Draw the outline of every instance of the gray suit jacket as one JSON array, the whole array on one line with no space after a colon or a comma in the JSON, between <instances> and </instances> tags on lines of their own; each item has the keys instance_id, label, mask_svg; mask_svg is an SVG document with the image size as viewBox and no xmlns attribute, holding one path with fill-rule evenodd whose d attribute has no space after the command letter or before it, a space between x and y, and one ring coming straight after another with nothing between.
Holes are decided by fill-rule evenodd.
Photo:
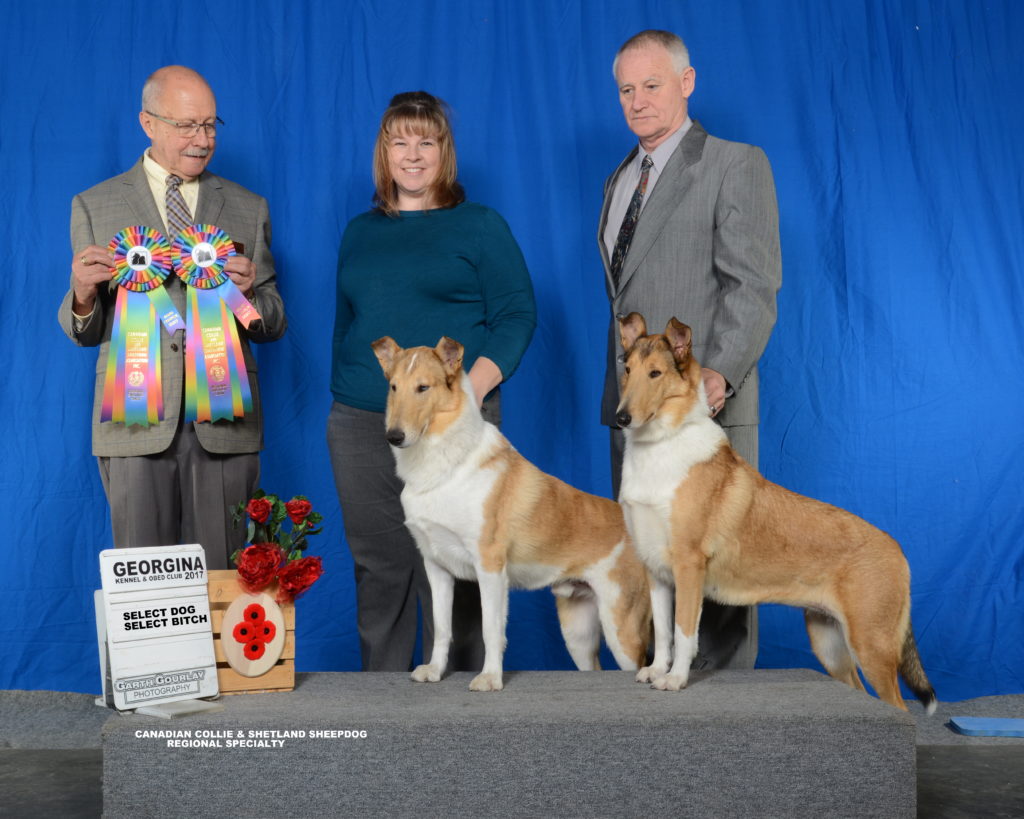
<instances>
[{"instance_id":1,"label":"gray suit jacket","mask_svg":"<svg viewBox=\"0 0 1024 819\"><path fill-rule=\"evenodd\" d=\"M611 307L605 387L602 402L602 423L613 427L623 365L617 318L636 310L646 318L649 333L661 333L672 316L691 326L694 336L694 354L700 363L721 373L735 392L717 418L724 427L758 423L757 364L776 320L776 294L781 284L781 261L776 193L770 166L761 148L714 138L695 121L665 166L639 217L616 291L611 280L609 256L602 239L615 180L637 153L636 147L606 181L598 237Z\"/></svg>"},{"instance_id":2,"label":"gray suit jacket","mask_svg":"<svg viewBox=\"0 0 1024 819\"><path fill-rule=\"evenodd\" d=\"M271 228L266 200L234 183L205 172L201 177L195 223L210 223L224 229L233 240L243 244L245 254L256 264L257 274L252 301L264 320L253 329L239 331L255 408L241 420L195 423L196 435L207 452L232 454L258 452L262 447L262 414L256 364L248 342L274 341L282 336L287 326L282 300L277 290L274 263L270 250ZM107 354L112 328L115 291L101 286L93 312L80 331L75 330L72 312L73 289L69 289L60 307L57 320L70 339L80 346L100 346L96 366L93 418L93 454L99 456L136 456L161 452L171 444L178 426L183 403L184 371L184 334L181 330L172 336L160 325L164 421L144 428L99 421ZM72 202L71 242L74 253L91 244L105 247L116 233L131 225L151 226L168 235L154 202L141 160L130 170L77 195ZM178 311L185 317L185 287L173 273L164 284Z\"/></svg>"}]
</instances>

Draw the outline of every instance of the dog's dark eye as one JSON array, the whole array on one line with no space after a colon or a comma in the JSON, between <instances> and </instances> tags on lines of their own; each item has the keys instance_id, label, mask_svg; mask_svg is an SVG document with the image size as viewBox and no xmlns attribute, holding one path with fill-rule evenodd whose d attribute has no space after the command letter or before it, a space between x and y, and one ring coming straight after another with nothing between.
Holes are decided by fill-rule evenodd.
<instances>
[{"instance_id":1,"label":"dog's dark eye","mask_svg":"<svg viewBox=\"0 0 1024 819\"><path fill-rule=\"evenodd\" d=\"M653 379L658 377L662 375L662 371L657 370L653 370L649 372L649 377Z\"/></svg>"},{"instance_id":2,"label":"dog's dark eye","mask_svg":"<svg viewBox=\"0 0 1024 819\"><path fill-rule=\"evenodd\" d=\"M416 390L418 391L416 392L422 393L426 391L430 388L429 385L422 384L417 386Z\"/></svg>"}]
</instances>

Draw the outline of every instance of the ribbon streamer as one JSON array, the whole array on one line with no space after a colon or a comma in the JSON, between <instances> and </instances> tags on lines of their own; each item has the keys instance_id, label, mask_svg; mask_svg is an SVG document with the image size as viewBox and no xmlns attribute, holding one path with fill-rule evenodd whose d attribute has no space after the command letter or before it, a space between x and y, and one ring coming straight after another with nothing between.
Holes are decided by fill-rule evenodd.
<instances>
[{"instance_id":1,"label":"ribbon streamer","mask_svg":"<svg viewBox=\"0 0 1024 819\"><path fill-rule=\"evenodd\" d=\"M223 230L211 224L196 224L181 232L173 243L171 253L175 271L187 287L187 309L185 393L185 421L234 420L253 410L252 396L235 317L247 328L252 321L262 318L258 312L233 283L224 268L228 259L235 254L233 243Z\"/></svg>"},{"instance_id":2,"label":"ribbon streamer","mask_svg":"<svg viewBox=\"0 0 1024 819\"><path fill-rule=\"evenodd\" d=\"M118 286L105 376L100 420L146 427L163 419L163 400L161 376L159 319L170 334L185 327L185 322L174 306L163 285L171 269L171 251L167 240L160 232L145 226L131 226L120 231L110 241L108 248L114 258L113 282Z\"/></svg>"}]
</instances>

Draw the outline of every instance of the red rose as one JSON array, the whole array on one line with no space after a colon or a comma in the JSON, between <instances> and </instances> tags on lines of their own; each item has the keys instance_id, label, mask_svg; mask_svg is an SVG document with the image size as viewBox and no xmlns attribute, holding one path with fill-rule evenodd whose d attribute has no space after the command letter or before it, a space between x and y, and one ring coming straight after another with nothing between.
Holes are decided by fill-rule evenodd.
<instances>
[{"instance_id":1,"label":"red rose","mask_svg":"<svg viewBox=\"0 0 1024 819\"><path fill-rule=\"evenodd\" d=\"M251 499L247 505L246 510L247 515L253 520L258 523L265 523L268 519L272 511L273 507L271 502L265 498L259 498L257 499Z\"/></svg>"},{"instance_id":2,"label":"red rose","mask_svg":"<svg viewBox=\"0 0 1024 819\"><path fill-rule=\"evenodd\" d=\"M272 582L278 569L285 557L284 553L276 543L258 543L245 548L242 552L237 565L238 574L241 585L251 593L256 593L262 590Z\"/></svg>"},{"instance_id":3,"label":"red rose","mask_svg":"<svg viewBox=\"0 0 1024 819\"><path fill-rule=\"evenodd\" d=\"M285 508L287 513L293 524L299 524L309 515L312 510L311 504L308 500L294 499L285 503Z\"/></svg>"},{"instance_id":4,"label":"red rose","mask_svg":"<svg viewBox=\"0 0 1024 819\"><path fill-rule=\"evenodd\" d=\"M278 579L280 587L278 602L290 602L309 588L323 573L321 558L317 557L304 557L288 563L278 571Z\"/></svg>"}]
</instances>

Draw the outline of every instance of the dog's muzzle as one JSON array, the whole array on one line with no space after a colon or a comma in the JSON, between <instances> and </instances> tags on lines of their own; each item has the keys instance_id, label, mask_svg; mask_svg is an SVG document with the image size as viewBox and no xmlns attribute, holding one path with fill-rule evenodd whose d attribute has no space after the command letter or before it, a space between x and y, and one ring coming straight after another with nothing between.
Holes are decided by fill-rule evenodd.
<instances>
[{"instance_id":1,"label":"dog's muzzle","mask_svg":"<svg viewBox=\"0 0 1024 819\"><path fill-rule=\"evenodd\" d=\"M616 415L616 423L620 428L625 429L629 427L633 418L630 413L624 410L618 412Z\"/></svg>"},{"instance_id":2,"label":"dog's muzzle","mask_svg":"<svg viewBox=\"0 0 1024 819\"><path fill-rule=\"evenodd\" d=\"M396 429L390 429L386 431L386 439L391 446L401 447L405 440L405 435L403 431Z\"/></svg>"}]
</instances>

